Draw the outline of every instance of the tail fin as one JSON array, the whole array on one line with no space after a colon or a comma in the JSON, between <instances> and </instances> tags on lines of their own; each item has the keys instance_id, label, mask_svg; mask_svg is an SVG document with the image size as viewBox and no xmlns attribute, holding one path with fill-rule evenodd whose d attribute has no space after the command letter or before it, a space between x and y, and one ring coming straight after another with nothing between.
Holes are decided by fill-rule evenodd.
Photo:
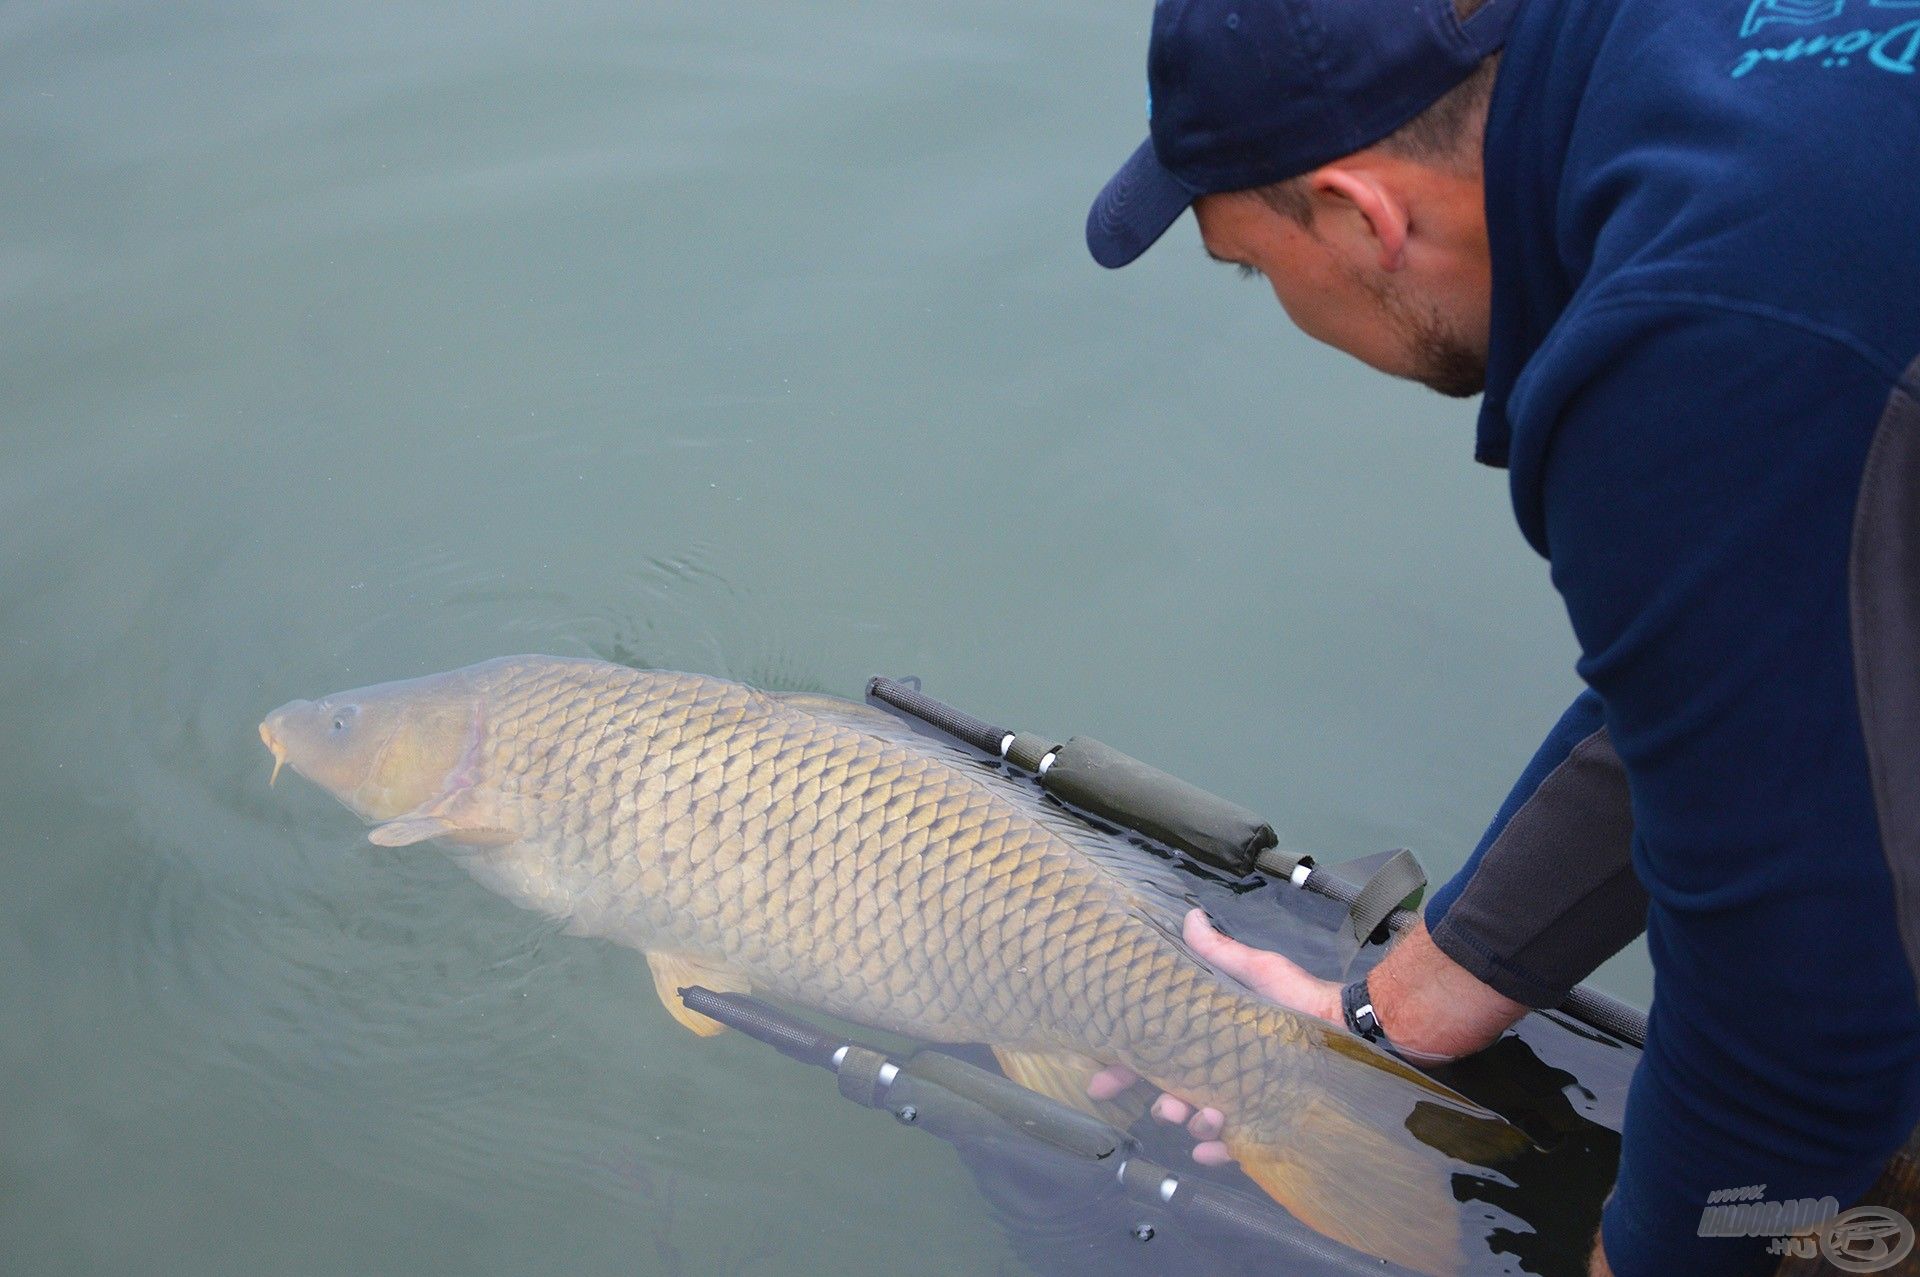
<instances>
[{"instance_id":1,"label":"tail fin","mask_svg":"<svg viewBox=\"0 0 1920 1277\"><path fill-rule=\"evenodd\" d=\"M1272 1126L1257 1120L1226 1132L1227 1146L1247 1174L1278 1202L1312 1228L1348 1246L1432 1277L1451 1277L1463 1268L1462 1209L1451 1188L1459 1160L1494 1167L1521 1153L1530 1143L1518 1129L1400 1062L1341 1034L1333 1052L1322 1054L1318 1089L1295 1097Z\"/></svg>"},{"instance_id":2,"label":"tail fin","mask_svg":"<svg viewBox=\"0 0 1920 1277\"><path fill-rule=\"evenodd\" d=\"M1273 1198L1309 1227L1354 1249L1432 1277L1448 1277L1461 1271L1464 1263L1459 1206L1451 1192L1443 1158L1419 1155L1373 1126L1331 1105L1315 1105L1313 1111L1300 1113L1291 1139L1282 1147L1243 1142L1229 1132L1228 1147L1248 1175Z\"/></svg>"}]
</instances>

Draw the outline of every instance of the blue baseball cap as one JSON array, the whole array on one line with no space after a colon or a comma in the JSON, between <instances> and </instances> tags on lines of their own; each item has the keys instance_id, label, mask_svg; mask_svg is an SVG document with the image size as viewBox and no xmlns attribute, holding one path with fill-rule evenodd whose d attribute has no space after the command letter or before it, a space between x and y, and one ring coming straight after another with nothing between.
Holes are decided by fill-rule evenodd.
<instances>
[{"instance_id":1,"label":"blue baseball cap","mask_svg":"<svg viewBox=\"0 0 1920 1277\"><path fill-rule=\"evenodd\" d=\"M1457 17L1453 0L1160 0L1154 11L1148 61L1150 135L1101 192L1087 216L1086 238L1094 259L1110 269L1128 264L1149 248L1200 195L1267 185L1305 173L1377 142L1430 106L1502 46L1520 0L1489 0L1464 21Z\"/></svg>"}]
</instances>

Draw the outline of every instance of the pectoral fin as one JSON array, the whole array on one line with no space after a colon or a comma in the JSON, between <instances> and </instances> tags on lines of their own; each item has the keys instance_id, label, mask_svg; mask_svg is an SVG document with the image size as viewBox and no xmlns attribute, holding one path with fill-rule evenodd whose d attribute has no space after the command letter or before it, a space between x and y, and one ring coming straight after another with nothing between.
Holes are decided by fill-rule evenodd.
<instances>
[{"instance_id":1,"label":"pectoral fin","mask_svg":"<svg viewBox=\"0 0 1920 1277\"><path fill-rule=\"evenodd\" d=\"M369 841L376 845L392 847L406 846L430 839L450 836L456 827L442 817L424 816L405 816L374 827L368 834Z\"/></svg>"},{"instance_id":2,"label":"pectoral fin","mask_svg":"<svg viewBox=\"0 0 1920 1277\"><path fill-rule=\"evenodd\" d=\"M646 957L653 975L657 993L667 1011L683 1026L703 1038L724 1032L724 1025L688 1009L678 995L681 988L699 985L718 993L748 993L752 987L745 976L728 968L684 955L653 952L647 952Z\"/></svg>"},{"instance_id":3,"label":"pectoral fin","mask_svg":"<svg viewBox=\"0 0 1920 1277\"><path fill-rule=\"evenodd\" d=\"M368 834L369 841L376 845L394 847L406 846L430 839L437 839L466 846L501 846L515 841L520 837L517 831L494 827L463 826L442 815L407 815L374 827Z\"/></svg>"},{"instance_id":4,"label":"pectoral fin","mask_svg":"<svg viewBox=\"0 0 1920 1277\"><path fill-rule=\"evenodd\" d=\"M446 793L395 819L374 827L369 834L369 841L376 845L396 847L410 845L430 839L472 847L499 847L519 840L520 831L488 823L474 798L473 789L463 787Z\"/></svg>"},{"instance_id":5,"label":"pectoral fin","mask_svg":"<svg viewBox=\"0 0 1920 1277\"><path fill-rule=\"evenodd\" d=\"M1129 1093L1113 1101L1098 1101L1089 1096L1086 1089L1088 1080L1103 1067L1097 1060L1075 1053L1064 1051L1038 1052L995 1047L993 1053L1003 1072L1012 1080L1029 1089L1125 1129L1145 1111L1145 1103L1130 1104L1123 1101L1133 1098Z\"/></svg>"}]
</instances>

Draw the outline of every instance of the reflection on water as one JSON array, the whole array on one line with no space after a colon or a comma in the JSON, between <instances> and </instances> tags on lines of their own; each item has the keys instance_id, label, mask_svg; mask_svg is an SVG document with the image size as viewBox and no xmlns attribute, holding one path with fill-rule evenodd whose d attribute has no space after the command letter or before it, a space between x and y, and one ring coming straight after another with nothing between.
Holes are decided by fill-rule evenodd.
<instances>
[{"instance_id":1,"label":"reflection on water","mask_svg":"<svg viewBox=\"0 0 1920 1277\"><path fill-rule=\"evenodd\" d=\"M871 672L917 673L958 702L1042 729L1092 732L1273 814L1295 843L1341 855L1412 844L1438 873L1456 864L1572 686L1570 644L1543 575L1510 528L1500 479L1468 465L1467 412L1350 367L1290 334L1269 298L1206 270L1182 238L1119 277L1092 268L1077 240L1086 197L1138 140L1146 11L1091 3L639 5L147 6L27 2L0 11L0 447L0 654L0 812L0 1249L21 1272L723 1272L819 1267L862 1274L1016 1270L1023 1252L947 1150L847 1107L750 1042L691 1042L657 1010L641 964L497 902L439 855L371 848L314 793L269 790L253 723L284 698L529 650L630 660L852 695ZM1611 987L1644 1000L1644 959L1628 959Z\"/></svg>"}]
</instances>

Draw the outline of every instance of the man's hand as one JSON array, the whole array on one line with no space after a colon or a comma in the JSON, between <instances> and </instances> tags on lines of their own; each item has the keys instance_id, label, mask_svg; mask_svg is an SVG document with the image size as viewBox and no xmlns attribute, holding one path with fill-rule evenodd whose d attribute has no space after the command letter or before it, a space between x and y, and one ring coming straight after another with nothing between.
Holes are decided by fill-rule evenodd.
<instances>
[{"instance_id":1,"label":"man's hand","mask_svg":"<svg viewBox=\"0 0 1920 1277\"><path fill-rule=\"evenodd\" d=\"M1281 1005L1337 1024L1340 1020L1340 985L1315 977L1282 955L1249 947L1214 930L1203 910L1196 907L1185 916L1183 939L1197 956L1262 996ZM1197 1142L1193 1155L1197 1162L1216 1166L1232 1160L1219 1138L1225 1119L1219 1110L1209 1107L1198 1110L1176 1097L1165 1093L1153 1104L1153 1116L1171 1123L1184 1123ZM1095 1099L1112 1099L1138 1080L1137 1075L1122 1066L1112 1066L1093 1076L1087 1092Z\"/></svg>"},{"instance_id":2,"label":"man's hand","mask_svg":"<svg viewBox=\"0 0 1920 1277\"><path fill-rule=\"evenodd\" d=\"M1589 1263L1588 1277L1614 1277L1602 1244L1601 1234L1596 1232Z\"/></svg>"},{"instance_id":3,"label":"man's hand","mask_svg":"<svg viewBox=\"0 0 1920 1277\"><path fill-rule=\"evenodd\" d=\"M1420 1061L1442 1062L1485 1048L1529 1010L1493 990L1439 951L1421 921L1404 934L1368 977L1375 1017L1399 1051ZM1256 993L1290 1009L1339 1025L1341 985L1313 976L1283 956L1244 945L1217 932L1197 907L1184 918L1183 937L1195 954ZM1232 1160L1219 1136L1226 1117L1215 1108L1198 1109L1175 1096L1162 1094L1151 1109L1159 1120L1185 1125L1196 1141L1194 1160L1211 1166ZM1139 1079L1123 1066L1112 1066L1094 1075L1087 1088L1093 1099L1112 1099Z\"/></svg>"}]
</instances>

